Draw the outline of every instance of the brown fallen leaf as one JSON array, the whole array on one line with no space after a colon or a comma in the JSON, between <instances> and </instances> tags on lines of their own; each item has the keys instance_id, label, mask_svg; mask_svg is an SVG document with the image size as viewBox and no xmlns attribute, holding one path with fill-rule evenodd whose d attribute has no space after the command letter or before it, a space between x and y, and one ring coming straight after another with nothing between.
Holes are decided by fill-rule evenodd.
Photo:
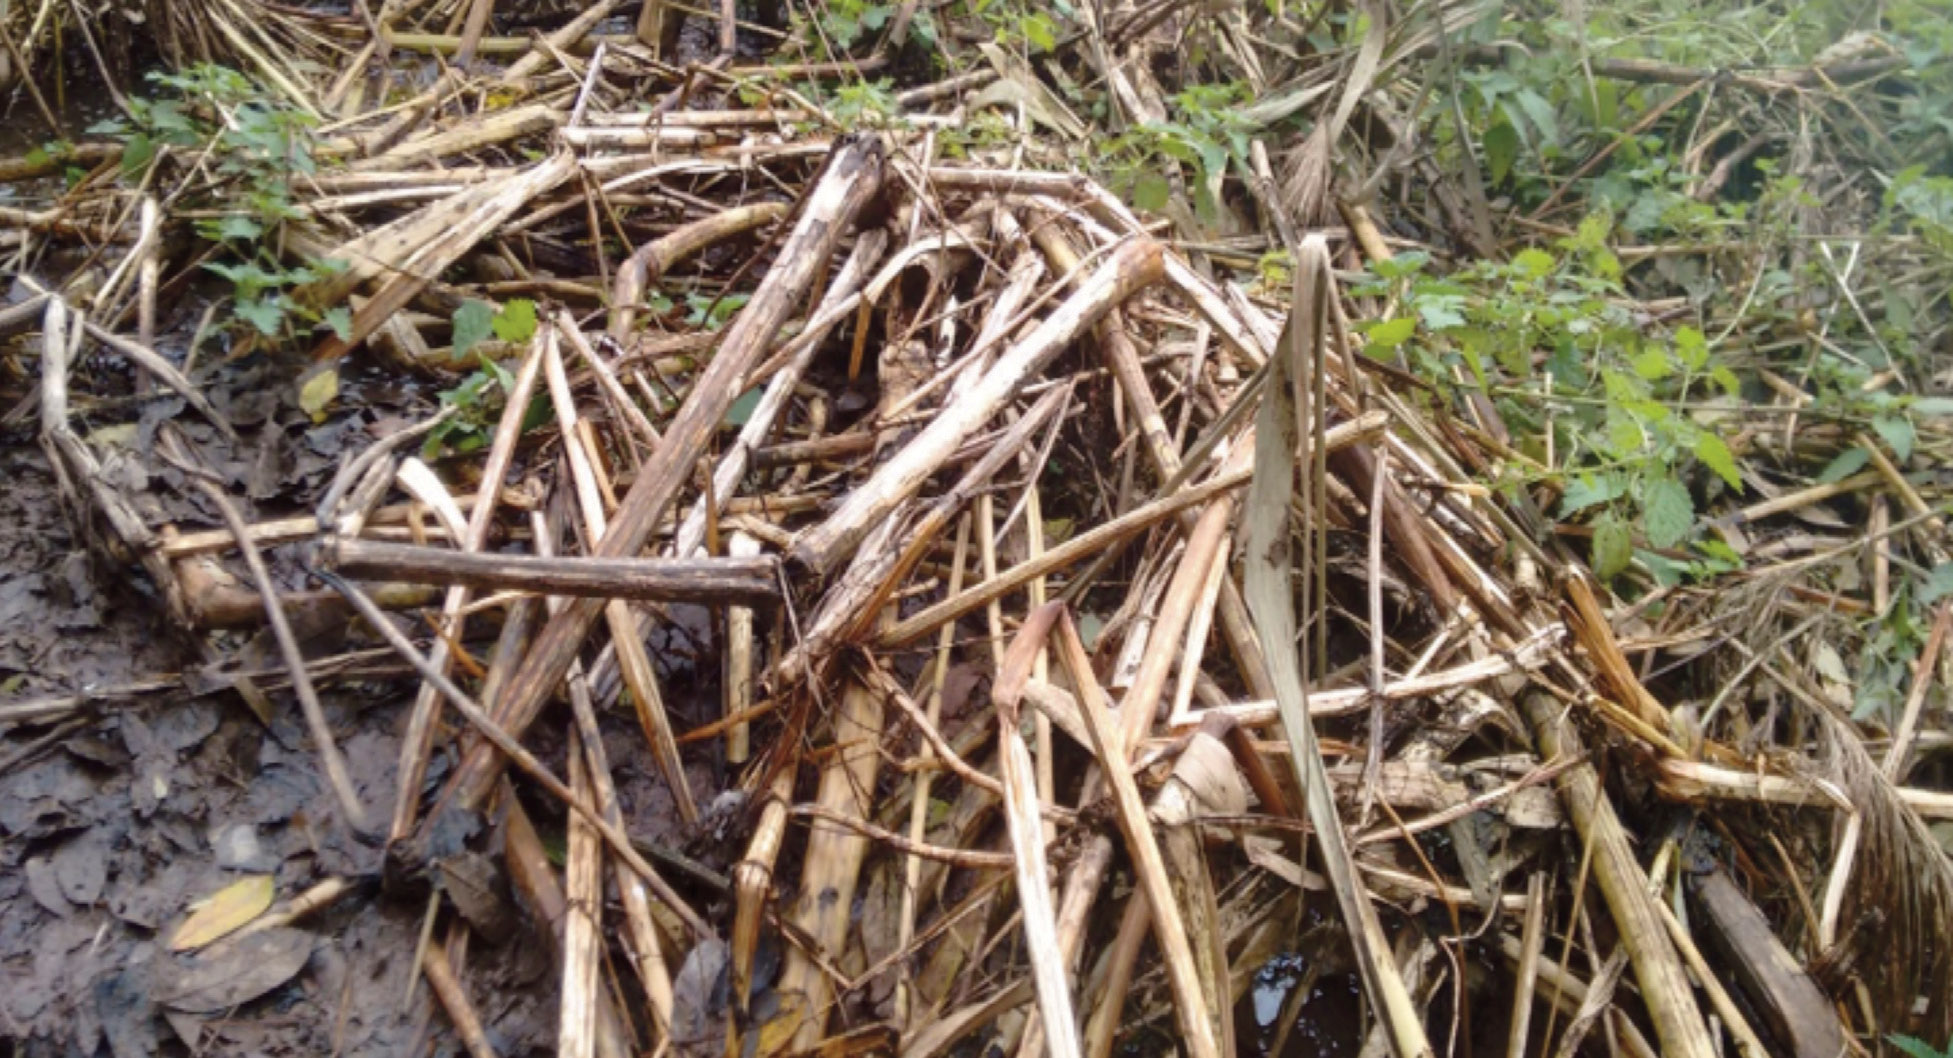
<instances>
[{"instance_id":1,"label":"brown fallen leaf","mask_svg":"<svg viewBox=\"0 0 1953 1058\"><path fill-rule=\"evenodd\" d=\"M177 960L167 968L165 979L158 982L153 999L165 1007L192 1013L212 1013L227 1010L268 993L289 981L307 964L316 938L309 932L288 928L271 928L246 936L203 955Z\"/></svg>"},{"instance_id":2,"label":"brown fallen leaf","mask_svg":"<svg viewBox=\"0 0 1953 1058\"><path fill-rule=\"evenodd\" d=\"M274 900L274 879L268 875L251 875L238 880L201 902L175 932L168 943L169 951L186 952L203 947L235 931L265 912Z\"/></svg>"}]
</instances>

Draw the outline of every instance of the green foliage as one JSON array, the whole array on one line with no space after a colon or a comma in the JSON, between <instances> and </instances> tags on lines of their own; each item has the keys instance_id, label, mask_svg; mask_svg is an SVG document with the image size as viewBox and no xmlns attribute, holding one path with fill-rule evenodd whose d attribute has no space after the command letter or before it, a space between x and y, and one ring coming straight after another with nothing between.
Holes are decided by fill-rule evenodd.
<instances>
[{"instance_id":1,"label":"green foliage","mask_svg":"<svg viewBox=\"0 0 1953 1058\"><path fill-rule=\"evenodd\" d=\"M1055 0L1049 4L1028 0L968 0L968 11L991 27L998 44L1033 55L1056 51L1063 32L1063 25L1074 17L1074 6L1064 0Z\"/></svg>"},{"instance_id":2,"label":"green foliage","mask_svg":"<svg viewBox=\"0 0 1953 1058\"><path fill-rule=\"evenodd\" d=\"M206 62L175 73L153 72L147 77L163 94L155 98L133 97L128 101L131 122L106 121L90 131L119 135L125 140L121 164L125 180L148 180L153 167L170 151L197 152L200 166L220 179L211 203L214 214L196 221L197 236L224 247L232 260L207 262L204 267L232 282L232 318L265 339L287 337L294 324L324 325L343 337L350 335L351 314L343 308L317 312L292 295L297 288L325 279L344 268L339 262L314 261L284 266L277 251L280 226L299 215L291 199L291 179L316 172L312 140L314 117L264 93L245 74Z\"/></svg>"},{"instance_id":3,"label":"green foliage","mask_svg":"<svg viewBox=\"0 0 1953 1058\"><path fill-rule=\"evenodd\" d=\"M428 435L422 447L422 458L432 460L448 450L461 455L477 450L487 445L497 415L513 384L513 379L507 370L484 355L477 355L481 366L454 387L440 393L439 400L443 406L457 409L455 414L437 425ZM524 422L525 429L532 423Z\"/></svg>"},{"instance_id":4,"label":"green foliage","mask_svg":"<svg viewBox=\"0 0 1953 1058\"><path fill-rule=\"evenodd\" d=\"M1259 128L1243 114L1242 107L1251 101L1251 89L1244 83L1194 84L1173 96L1169 120L1141 125L1105 143L1102 155L1109 186L1126 194L1136 207L1155 211L1165 206L1170 186L1162 172L1165 167L1187 166L1193 172L1196 207L1204 217L1217 214L1227 176L1248 173L1249 144Z\"/></svg>"},{"instance_id":5,"label":"green foliage","mask_svg":"<svg viewBox=\"0 0 1953 1058\"><path fill-rule=\"evenodd\" d=\"M870 0L824 0L819 6L820 11L819 20L822 33L837 48L844 52L850 49L865 36L883 29L897 9L894 3L877 3Z\"/></svg>"},{"instance_id":6,"label":"green foliage","mask_svg":"<svg viewBox=\"0 0 1953 1058\"><path fill-rule=\"evenodd\" d=\"M1650 554L1672 553L1649 567L1662 580L1718 571L1735 558L1698 531L1695 485L1705 493L1741 487L1740 465L1705 413L1741 388L1734 371L1717 356L1703 333L1690 325L1652 334L1623 307L1620 263L1608 245L1611 217L1593 214L1552 250L1531 247L1503 263L1480 263L1443 277L1428 275L1426 257L1412 253L1371 266L1372 279L1354 293L1388 297L1402 306L1401 313L1366 325L1366 349L1371 355L1398 359L1443 389L1474 389L1493 399L1511 421L1544 430L1543 410L1550 409L1561 488L1560 518L1584 518L1593 530L1593 566L1606 579L1629 568L1637 532Z\"/></svg>"},{"instance_id":7,"label":"green foliage","mask_svg":"<svg viewBox=\"0 0 1953 1058\"><path fill-rule=\"evenodd\" d=\"M1946 1049L1936 1049L1924 1041L1910 1036L1890 1035L1885 1038L1891 1046L1912 1058L1953 1058L1953 1040L1949 1040Z\"/></svg>"},{"instance_id":8,"label":"green foliage","mask_svg":"<svg viewBox=\"0 0 1953 1058\"><path fill-rule=\"evenodd\" d=\"M889 78L871 82L862 81L838 87L827 109L836 121L846 128L884 128L899 124L900 108L892 88L893 82Z\"/></svg>"},{"instance_id":9,"label":"green foliage","mask_svg":"<svg viewBox=\"0 0 1953 1058\"><path fill-rule=\"evenodd\" d=\"M528 299L513 299L499 308L485 301L467 300L452 315L452 348L455 356L464 356L491 335L505 342L523 343L533 336L537 326L536 305Z\"/></svg>"},{"instance_id":10,"label":"green foliage","mask_svg":"<svg viewBox=\"0 0 1953 1058\"><path fill-rule=\"evenodd\" d=\"M685 323L691 327L714 331L721 329L730 318L751 299L749 294L723 294L715 298L699 294L688 294L686 300L689 311Z\"/></svg>"}]
</instances>

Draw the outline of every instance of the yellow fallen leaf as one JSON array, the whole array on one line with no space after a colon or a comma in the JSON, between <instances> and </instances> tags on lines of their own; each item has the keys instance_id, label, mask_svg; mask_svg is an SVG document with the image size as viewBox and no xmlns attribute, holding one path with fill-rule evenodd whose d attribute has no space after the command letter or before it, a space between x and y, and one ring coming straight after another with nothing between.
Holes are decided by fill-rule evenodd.
<instances>
[{"instance_id":1,"label":"yellow fallen leaf","mask_svg":"<svg viewBox=\"0 0 1953 1058\"><path fill-rule=\"evenodd\" d=\"M170 950L180 952L201 948L237 930L262 914L271 906L274 898L274 881L271 875L251 875L233 883L196 905L190 915L174 933L168 944Z\"/></svg>"},{"instance_id":2,"label":"yellow fallen leaf","mask_svg":"<svg viewBox=\"0 0 1953 1058\"><path fill-rule=\"evenodd\" d=\"M325 410L338 395L339 379L336 367L328 366L304 381L299 392L299 406L316 422L323 421Z\"/></svg>"}]
</instances>

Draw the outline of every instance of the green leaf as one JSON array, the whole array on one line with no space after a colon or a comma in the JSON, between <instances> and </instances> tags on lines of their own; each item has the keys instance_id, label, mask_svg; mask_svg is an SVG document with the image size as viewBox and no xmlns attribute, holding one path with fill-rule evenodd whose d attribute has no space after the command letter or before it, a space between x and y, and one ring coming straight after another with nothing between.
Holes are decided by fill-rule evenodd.
<instances>
[{"instance_id":1,"label":"green leaf","mask_svg":"<svg viewBox=\"0 0 1953 1058\"><path fill-rule=\"evenodd\" d=\"M452 318L452 348L454 356L462 355L490 336L496 315L495 307L485 301L467 300L455 311Z\"/></svg>"},{"instance_id":2,"label":"green leaf","mask_svg":"<svg viewBox=\"0 0 1953 1058\"><path fill-rule=\"evenodd\" d=\"M1520 140L1517 132L1508 121L1500 120L1485 132L1482 142L1491 182L1496 185L1504 182L1509 174L1520 149Z\"/></svg>"},{"instance_id":3,"label":"green leaf","mask_svg":"<svg viewBox=\"0 0 1953 1058\"><path fill-rule=\"evenodd\" d=\"M1056 48L1056 26L1049 17L1041 14L1027 14L1020 19L1019 28L1028 43L1040 51L1050 51Z\"/></svg>"},{"instance_id":4,"label":"green leaf","mask_svg":"<svg viewBox=\"0 0 1953 1058\"><path fill-rule=\"evenodd\" d=\"M1710 369L1710 376L1727 395L1732 397L1740 395L1741 383L1737 376L1725 365L1719 364Z\"/></svg>"},{"instance_id":5,"label":"green leaf","mask_svg":"<svg viewBox=\"0 0 1953 1058\"><path fill-rule=\"evenodd\" d=\"M1937 1050L1924 1041L1910 1036L1889 1035L1885 1038L1891 1046L1912 1058L1947 1058L1948 1052ZM1953 1049L1953 1041L1949 1041L1949 1049Z\"/></svg>"},{"instance_id":6,"label":"green leaf","mask_svg":"<svg viewBox=\"0 0 1953 1058\"><path fill-rule=\"evenodd\" d=\"M352 314L347 306L337 306L324 313L322 320L341 341L351 341L353 332L352 323Z\"/></svg>"},{"instance_id":7,"label":"green leaf","mask_svg":"<svg viewBox=\"0 0 1953 1058\"><path fill-rule=\"evenodd\" d=\"M1170 185L1165 177L1155 172L1148 172L1138 177L1134 183L1132 191L1132 201L1135 208L1150 212L1157 212L1165 208L1170 198Z\"/></svg>"},{"instance_id":8,"label":"green leaf","mask_svg":"<svg viewBox=\"0 0 1953 1058\"><path fill-rule=\"evenodd\" d=\"M1674 561L1652 551L1636 550L1633 557L1651 572L1660 587L1673 587L1684 582L1690 570L1688 563Z\"/></svg>"},{"instance_id":9,"label":"green leaf","mask_svg":"<svg viewBox=\"0 0 1953 1058\"><path fill-rule=\"evenodd\" d=\"M1534 90L1523 88L1516 93L1516 100L1528 118L1539 131L1543 146L1557 145L1559 138L1557 120L1553 107L1540 95Z\"/></svg>"},{"instance_id":10,"label":"green leaf","mask_svg":"<svg viewBox=\"0 0 1953 1058\"><path fill-rule=\"evenodd\" d=\"M1854 447L1840 453L1819 475L1818 481L1823 484L1832 484L1843 480L1858 472L1869 462L1870 453L1861 447Z\"/></svg>"},{"instance_id":11,"label":"green leaf","mask_svg":"<svg viewBox=\"0 0 1953 1058\"><path fill-rule=\"evenodd\" d=\"M1656 345L1650 345L1632 358L1631 365L1637 376L1647 381L1658 381L1669 376L1671 372L1671 364L1667 352Z\"/></svg>"},{"instance_id":12,"label":"green leaf","mask_svg":"<svg viewBox=\"0 0 1953 1058\"><path fill-rule=\"evenodd\" d=\"M1932 417L1953 415L1953 397L1922 397L1913 401L1910 406L1912 410L1918 414Z\"/></svg>"},{"instance_id":13,"label":"green leaf","mask_svg":"<svg viewBox=\"0 0 1953 1058\"><path fill-rule=\"evenodd\" d=\"M1874 419L1873 428L1891 449L1897 461L1902 464L1910 458L1916 437L1915 429L1908 419L1896 416L1887 416Z\"/></svg>"},{"instance_id":14,"label":"green leaf","mask_svg":"<svg viewBox=\"0 0 1953 1058\"><path fill-rule=\"evenodd\" d=\"M1725 442L1713 433L1703 432L1697 436L1693 446L1694 453L1699 460L1717 474L1733 489L1741 489L1741 477L1736 461Z\"/></svg>"},{"instance_id":15,"label":"green leaf","mask_svg":"<svg viewBox=\"0 0 1953 1058\"><path fill-rule=\"evenodd\" d=\"M237 215L230 215L223 218L215 228L219 240L254 241L265 232L262 225L248 217Z\"/></svg>"},{"instance_id":16,"label":"green leaf","mask_svg":"<svg viewBox=\"0 0 1953 1058\"><path fill-rule=\"evenodd\" d=\"M494 335L504 341L517 344L528 342L535 332L537 325L536 303L527 299L513 299L505 304L495 317L491 325Z\"/></svg>"},{"instance_id":17,"label":"green leaf","mask_svg":"<svg viewBox=\"0 0 1953 1058\"><path fill-rule=\"evenodd\" d=\"M1643 524L1650 544L1659 549L1673 548L1685 539L1693 527L1695 514L1690 493L1680 482L1672 478L1660 478L1647 483L1643 491Z\"/></svg>"},{"instance_id":18,"label":"green leaf","mask_svg":"<svg viewBox=\"0 0 1953 1058\"><path fill-rule=\"evenodd\" d=\"M1611 514L1596 520L1593 527L1592 551L1591 560L1594 572L1603 581L1609 581L1627 569L1632 557L1632 540L1627 524Z\"/></svg>"},{"instance_id":19,"label":"green leaf","mask_svg":"<svg viewBox=\"0 0 1953 1058\"><path fill-rule=\"evenodd\" d=\"M1702 332L1694 326L1685 325L1677 329L1674 336L1677 357L1690 371L1700 371L1708 362L1709 352L1706 339Z\"/></svg>"},{"instance_id":20,"label":"green leaf","mask_svg":"<svg viewBox=\"0 0 1953 1058\"><path fill-rule=\"evenodd\" d=\"M764 387L754 387L740 396L729 406L724 422L726 426L741 427L747 423L763 396Z\"/></svg>"},{"instance_id":21,"label":"green leaf","mask_svg":"<svg viewBox=\"0 0 1953 1058\"><path fill-rule=\"evenodd\" d=\"M275 298L242 300L236 302L233 311L234 315L252 325L258 332L266 337L278 337L285 317L285 310L280 300Z\"/></svg>"},{"instance_id":22,"label":"green leaf","mask_svg":"<svg viewBox=\"0 0 1953 1058\"><path fill-rule=\"evenodd\" d=\"M1535 247L1523 250L1512 259L1512 265L1529 278L1537 279L1550 273L1557 265L1555 257L1549 252Z\"/></svg>"},{"instance_id":23,"label":"green leaf","mask_svg":"<svg viewBox=\"0 0 1953 1058\"><path fill-rule=\"evenodd\" d=\"M1415 332L1417 320L1410 317L1400 317L1377 322L1369 326L1366 332L1366 346L1381 350L1394 348L1410 338Z\"/></svg>"},{"instance_id":24,"label":"green leaf","mask_svg":"<svg viewBox=\"0 0 1953 1058\"><path fill-rule=\"evenodd\" d=\"M1946 562L1938 565L1932 570L1918 592L1917 598L1921 604L1929 606L1948 596L1953 594L1953 562Z\"/></svg>"},{"instance_id":25,"label":"green leaf","mask_svg":"<svg viewBox=\"0 0 1953 1058\"><path fill-rule=\"evenodd\" d=\"M120 161L120 170L125 179L136 179L146 170L156 154L156 144L150 136L140 131L130 136L125 142Z\"/></svg>"},{"instance_id":26,"label":"green leaf","mask_svg":"<svg viewBox=\"0 0 1953 1058\"><path fill-rule=\"evenodd\" d=\"M1569 484L1562 498L1561 515L1566 517L1585 509L1611 502L1625 493L1625 483L1618 475L1583 475Z\"/></svg>"}]
</instances>

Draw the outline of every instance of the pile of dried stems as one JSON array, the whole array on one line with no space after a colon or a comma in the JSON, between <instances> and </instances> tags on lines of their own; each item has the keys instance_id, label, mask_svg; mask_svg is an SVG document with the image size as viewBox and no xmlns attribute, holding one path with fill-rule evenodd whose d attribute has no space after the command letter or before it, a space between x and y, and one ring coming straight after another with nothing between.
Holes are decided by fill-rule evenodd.
<instances>
[{"instance_id":1,"label":"pile of dried stems","mask_svg":"<svg viewBox=\"0 0 1953 1058\"><path fill-rule=\"evenodd\" d=\"M1478 482L1522 455L1359 347L1337 271L1392 252L1362 205L1332 195L1331 149L1384 58L1381 37L1299 91L1322 119L1284 181L1265 166L1257 190L1293 256L1293 288L1262 297L1086 178L994 160L945 160L934 135L997 70L902 90L892 128L844 134L816 103L721 60L674 72L652 44L585 39L612 4L531 45L488 38L459 2L393 15L392 47L454 44L519 57L485 80L455 71L386 106L360 75L391 38L349 42L293 14L266 36L236 6L168 5L328 118L285 249L346 263L303 298L350 308L350 332L312 350L326 366L363 347L404 372L451 372L443 320L463 297L538 299L534 337L498 351L513 378L486 447L430 465L414 455L431 421L383 440L346 464L309 514L248 524L202 452L235 434L158 333L194 268L172 255L172 203L210 175L187 165L132 191L95 176L19 224L18 260L51 265L61 244L95 246L108 277L41 284L4 312L9 333L39 332L39 434L79 523L104 554L138 567L186 630L271 621L287 667L232 680L251 695L292 687L346 828L389 847L390 881L406 889L475 852L498 861L560 959L561 1053L948 1053L984 1037L1019 1055L1095 1055L1148 1039L1201 1058L1284 1042L1239 1040L1235 1012L1271 957L1298 950L1361 981L1367 1054L1452 1052L1499 1024L1510 1048L1684 1056L1841 1053L1869 1032L1947 1028L1953 872L1921 821L1953 817L1953 796L1903 783L1953 612L1941 607L1901 725L1879 746L1776 658L1755 655L1737 682L1779 680L1802 740L1742 742L1659 700L1643 683L1660 659L1742 647L1708 596L1665 591L1620 608L1528 513ZM411 668L396 797L364 802L348 780L314 683L400 671ZM609 714L630 715L683 823L718 826L729 876L645 853L599 729ZM119 356L187 408L140 453L89 441L74 412L83 363ZM1883 537L1945 547L1935 510L1872 443L1867 473L1731 512L1754 527L1852 490L1891 490ZM676 715L656 631L707 607L723 708L709 723ZM471 918L445 912L420 962L470 1052L492 1053L461 974ZM284 611L336 594L383 647L308 662ZM126 463L175 474L225 519L218 529L161 525L121 487ZM745 299L721 329L676 327L646 300L675 283ZM168 682L0 708L0 724L43 724L175 685ZM1854 601L1799 580L1809 558L1772 574L1775 604L1816 621ZM1111 91L1134 113L1158 100L1141 67L1115 67ZM278 583L259 554L277 547L305 556L315 584ZM552 863L524 804L566 821L567 860ZM763 107L699 109L735 83L765 88ZM1793 895L1809 916L1794 937L1758 912ZM725 1006L702 1005L696 981L724 973ZM1135 50L1132 27L1075 46ZM1908 938L1900 952L1865 948L1859 935Z\"/></svg>"}]
</instances>

